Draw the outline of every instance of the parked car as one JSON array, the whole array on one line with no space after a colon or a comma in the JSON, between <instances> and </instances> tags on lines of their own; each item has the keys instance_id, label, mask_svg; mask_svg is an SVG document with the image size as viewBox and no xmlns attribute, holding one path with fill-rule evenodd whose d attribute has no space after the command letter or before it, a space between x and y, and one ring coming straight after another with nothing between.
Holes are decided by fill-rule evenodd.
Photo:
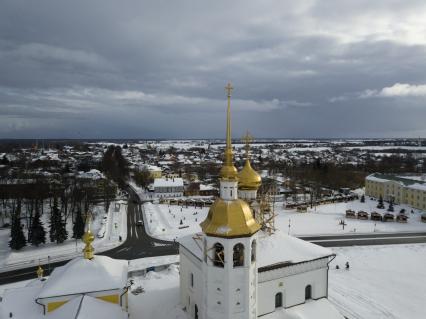
<instances>
[{"instance_id":1,"label":"parked car","mask_svg":"<svg viewBox=\"0 0 426 319\"><path fill-rule=\"evenodd\" d=\"M136 223L137 226L143 226L143 221L142 220L138 220Z\"/></svg>"}]
</instances>

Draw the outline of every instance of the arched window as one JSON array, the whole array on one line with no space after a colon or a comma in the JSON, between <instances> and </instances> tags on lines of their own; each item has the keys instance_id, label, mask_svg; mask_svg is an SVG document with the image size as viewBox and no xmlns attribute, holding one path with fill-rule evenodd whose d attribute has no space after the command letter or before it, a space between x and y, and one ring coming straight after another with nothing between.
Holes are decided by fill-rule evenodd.
<instances>
[{"instance_id":1,"label":"arched window","mask_svg":"<svg viewBox=\"0 0 426 319\"><path fill-rule=\"evenodd\" d=\"M213 249L214 247L214 253L213 264L216 266L220 267L224 267L225 258L224 251L224 246L219 243L215 243Z\"/></svg>"},{"instance_id":2,"label":"arched window","mask_svg":"<svg viewBox=\"0 0 426 319\"><path fill-rule=\"evenodd\" d=\"M195 305L194 309L195 307L194 312L194 318L197 319L198 319L198 308L196 304Z\"/></svg>"},{"instance_id":3,"label":"arched window","mask_svg":"<svg viewBox=\"0 0 426 319\"><path fill-rule=\"evenodd\" d=\"M312 297L312 289L311 285L307 285L305 288L305 300L311 299Z\"/></svg>"},{"instance_id":4,"label":"arched window","mask_svg":"<svg viewBox=\"0 0 426 319\"><path fill-rule=\"evenodd\" d=\"M235 245L233 249L233 266L235 267L244 266L244 245L240 243L239 243Z\"/></svg>"},{"instance_id":5,"label":"arched window","mask_svg":"<svg viewBox=\"0 0 426 319\"><path fill-rule=\"evenodd\" d=\"M282 298L282 293L280 292L276 294L275 297L275 308L283 307L281 306L283 305Z\"/></svg>"},{"instance_id":6,"label":"arched window","mask_svg":"<svg viewBox=\"0 0 426 319\"><path fill-rule=\"evenodd\" d=\"M255 262L256 258L256 240L253 240L251 246L251 262Z\"/></svg>"}]
</instances>

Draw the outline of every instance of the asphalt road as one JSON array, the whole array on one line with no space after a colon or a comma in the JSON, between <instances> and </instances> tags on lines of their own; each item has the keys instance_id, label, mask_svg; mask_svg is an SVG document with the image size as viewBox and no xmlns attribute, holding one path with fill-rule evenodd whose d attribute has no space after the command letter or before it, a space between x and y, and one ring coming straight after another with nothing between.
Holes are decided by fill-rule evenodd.
<instances>
[{"instance_id":1,"label":"asphalt road","mask_svg":"<svg viewBox=\"0 0 426 319\"><path fill-rule=\"evenodd\" d=\"M178 254L178 245L172 242L155 239L151 237L147 234L143 225L137 225L138 220L143 220L142 207L136 194L129 188L129 195L127 222L128 228L126 241L121 246L100 254L119 259L125 259L129 260L147 257ZM348 246L400 244L422 243L426 243L426 232L408 232L404 233L391 233L381 234L377 233L365 234L332 235L322 236L301 236L300 238L324 247L337 247ZM0 285L28 279L35 278L36 267L32 267L13 271L0 273ZM68 261L63 261L43 266L46 275L56 267L64 264Z\"/></svg>"},{"instance_id":2,"label":"asphalt road","mask_svg":"<svg viewBox=\"0 0 426 319\"><path fill-rule=\"evenodd\" d=\"M402 244L426 243L426 232L406 232L402 233L390 233L380 234L376 233L366 234L359 234L319 236L301 236L300 238L324 247L335 247L354 246L377 245Z\"/></svg>"},{"instance_id":3,"label":"asphalt road","mask_svg":"<svg viewBox=\"0 0 426 319\"><path fill-rule=\"evenodd\" d=\"M173 242L165 241L152 238L147 234L143 225L137 225L138 220L143 220L142 207L137 196L133 191L129 189L129 195L127 219L127 238L123 244L115 248L99 254L104 255L117 259L126 259L128 260L148 257L178 254L178 244ZM0 285L30 279L36 277L36 267L30 267L17 270L5 272L0 272ZM69 261L67 260L64 261L42 265L46 277L56 267L63 265Z\"/></svg>"},{"instance_id":4,"label":"asphalt road","mask_svg":"<svg viewBox=\"0 0 426 319\"><path fill-rule=\"evenodd\" d=\"M139 202L137 195L131 190L129 190L130 197L128 203L127 226L128 224L127 235L127 239L121 246L100 254L117 259L126 259L128 260L148 257L178 254L178 244L173 242L160 240L151 237L146 233L144 225L137 225L137 221L143 221L143 215L142 211L143 207Z\"/></svg>"}]
</instances>

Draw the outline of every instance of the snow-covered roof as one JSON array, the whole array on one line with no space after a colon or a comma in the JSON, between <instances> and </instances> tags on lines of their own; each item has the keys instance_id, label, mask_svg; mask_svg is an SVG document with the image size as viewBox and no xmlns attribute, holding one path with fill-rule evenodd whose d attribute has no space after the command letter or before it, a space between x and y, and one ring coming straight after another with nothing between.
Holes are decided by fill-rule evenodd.
<instances>
[{"instance_id":1,"label":"snow-covered roof","mask_svg":"<svg viewBox=\"0 0 426 319\"><path fill-rule=\"evenodd\" d=\"M159 187L176 187L183 186L183 179L181 178L158 178L154 179L154 188Z\"/></svg>"},{"instance_id":2,"label":"snow-covered roof","mask_svg":"<svg viewBox=\"0 0 426 319\"><path fill-rule=\"evenodd\" d=\"M366 178L366 180L377 182L384 182L388 181L388 180L376 177L375 174L370 174L372 175L368 175Z\"/></svg>"},{"instance_id":3,"label":"snow-covered roof","mask_svg":"<svg viewBox=\"0 0 426 319\"><path fill-rule=\"evenodd\" d=\"M200 184L200 191L214 190L215 188L214 186L210 185Z\"/></svg>"},{"instance_id":4,"label":"snow-covered roof","mask_svg":"<svg viewBox=\"0 0 426 319\"><path fill-rule=\"evenodd\" d=\"M87 172L83 172L83 171L78 172L78 177L80 178L89 179L93 179L95 180L104 178L104 177L103 173L96 169L92 169Z\"/></svg>"},{"instance_id":5,"label":"snow-covered roof","mask_svg":"<svg viewBox=\"0 0 426 319\"><path fill-rule=\"evenodd\" d=\"M261 318L268 319L342 319L344 318L336 309L330 302L327 298L323 298L318 300L310 300L303 304L286 309L282 308L264 316Z\"/></svg>"},{"instance_id":6,"label":"snow-covered roof","mask_svg":"<svg viewBox=\"0 0 426 319\"><path fill-rule=\"evenodd\" d=\"M146 269L150 267L156 267L158 266L167 265L180 262L179 261L179 255L168 255L164 256L148 257L143 258L135 259L129 261L129 272L139 270Z\"/></svg>"},{"instance_id":7,"label":"snow-covered roof","mask_svg":"<svg viewBox=\"0 0 426 319\"><path fill-rule=\"evenodd\" d=\"M145 165L145 168L150 171L160 171L161 173L161 168L157 166L151 165Z\"/></svg>"},{"instance_id":8,"label":"snow-covered roof","mask_svg":"<svg viewBox=\"0 0 426 319\"><path fill-rule=\"evenodd\" d=\"M331 250L295 237L287 235L278 230L274 234L270 235L259 231L257 254L257 263L259 268L276 264L283 262L299 263L300 262L312 260L333 255Z\"/></svg>"},{"instance_id":9,"label":"snow-covered roof","mask_svg":"<svg viewBox=\"0 0 426 319\"><path fill-rule=\"evenodd\" d=\"M426 184L422 184L417 183L407 186L407 188L418 190L426 191Z\"/></svg>"},{"instance_id":10,"label":"snow-covered roof","mask_svg":"<svg viewBox=\"0 0 426 319\"><path fill-rule=\"evenodd\" d=\"M46 298L54 296L69 295L85 292L118 289L125 287L127 281L128 263L126 260L118 260L105 256L96 255L93 259L89 260L82 257L75 258L62 267L55 268L48 280L46 282L38 297L41 298Z\"/></svg>"},{"instance_id":11,"label":"snow-covered roof","mask_svg":"<svg viewBox=\"0 0 426 319\"><path fill-rule=\"evenodd\" d=\"M0 304L0 318L9 318L9 314L12 312L13 318L17 318L34 319L42 317L42 309L39 305L34 302L40 290L40 285L35 285L17 288L6 290L1 303ZM41 281L37 281L41 284Z\"/></svg>"},{"instance_id":12,"label":"snow-covered roof","mask_svg":"<svg viewBox=\"0 0 426 319\"><path fill-rule=\"evenodd\" d=\"M269 235L260 231L258 233L259 235L257 243L257 262L258 268L274 265L281 263L291 263L291 264L323 258L334 254L331 250L292 236L287 235L278 230L274 234ZM196 242L197 240L193 238L195 235L190 235L181 238L177 241L199 259L202 260L202 253L201 246L202 241Z\"/></svg>"},{"instance_id":13,"label":"snow-covered roof","mask_svg":"<svg viewBox=\"0 0 426 319\"><path fill-rule=\"evenodd\" d=\"M86 296L78 296L74 298L56 310L47 314L46 318L49 319L123 319L128 318L127 314L122 310L120 306L85 295Z\"/></svg>"}]
</instances>

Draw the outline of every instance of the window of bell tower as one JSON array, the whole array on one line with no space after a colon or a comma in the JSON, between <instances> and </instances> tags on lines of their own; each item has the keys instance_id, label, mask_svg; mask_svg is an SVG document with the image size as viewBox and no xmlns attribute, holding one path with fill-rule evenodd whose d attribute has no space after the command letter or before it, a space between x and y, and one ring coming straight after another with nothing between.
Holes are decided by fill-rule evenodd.
<instances>
[{"instance_id":1,"label":"window of bell tower","mask_svg":"<svg viewBox=\"0 0 426 319\"><path fill-rule=\"evenodd\" d=\"M236 267L244 266L244 245L241 243L239 243L235 245L233 249L233 266Z\"/></svg>"},{"instance_id":2,"label":"window of bell tower","mask_svg":"<svg viewBox=\"0 0 426 319\"><path fill-rule=\"evenodd\" d=\"M214 253L213 260L213 264L218 267L224 267L225 258L224 249L223 245L219 243L215 243L213 247Z\"/></svg>"}]
</instances>

